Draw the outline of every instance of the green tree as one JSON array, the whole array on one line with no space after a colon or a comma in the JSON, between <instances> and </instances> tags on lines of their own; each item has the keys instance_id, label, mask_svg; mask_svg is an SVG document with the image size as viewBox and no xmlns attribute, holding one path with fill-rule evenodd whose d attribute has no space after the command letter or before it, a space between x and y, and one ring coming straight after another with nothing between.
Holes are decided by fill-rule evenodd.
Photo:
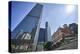
<instances>
[{"instance_id":1,"label":"green tree","mask_svg":"<svg viewBox=\"0 0 80 54\"><path fill-rule=\"evenodd\" d=\"M48 42L44 44L44 49L47 50L52 50L52 44L54 43L50 42Z\"/></svg>"}]
</instances>

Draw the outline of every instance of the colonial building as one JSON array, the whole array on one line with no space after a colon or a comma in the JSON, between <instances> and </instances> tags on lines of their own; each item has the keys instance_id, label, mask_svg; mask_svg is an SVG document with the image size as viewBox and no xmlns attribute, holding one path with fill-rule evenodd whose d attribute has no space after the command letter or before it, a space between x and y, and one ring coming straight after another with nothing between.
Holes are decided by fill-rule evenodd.
<instances>
[{"instance_id":1,"label":"colonial building","mask_svg":"<svg viewBox=\"0 0 80 54\"><path fill-rule=\"evenodd\" d=\"M73 33L72 32L69 27L65 24L64 23L63 28L59 27L57 31L53 33L55 34L52 35L53 41L54 45L55 44L61 41L64 37L69 36Z\"/></svg>"}]
</instances>

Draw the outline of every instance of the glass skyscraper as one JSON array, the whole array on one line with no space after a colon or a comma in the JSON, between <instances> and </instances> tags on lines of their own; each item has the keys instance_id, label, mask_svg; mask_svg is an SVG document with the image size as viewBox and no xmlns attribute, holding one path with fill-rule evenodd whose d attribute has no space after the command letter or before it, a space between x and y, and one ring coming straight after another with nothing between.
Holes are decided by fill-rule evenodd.
<instances>
[{"instance_id":1,"label":"glass skyscraper","mask_svg":"<svg viewBox=\"0 0 80 54\"><path fill-rule=\"evenodd\" d=\"M45 28L40 28L38 40L37 47L37 51L43 51L44 49L44 44L46 41L45 37L46 39L45 32L46 31Z\"/></svg>"},{"instance_id":2,"label":"glass skyscraper","mask_svg":"<svg viewBox=\"0 0 80 54\"><path fill-rule=\"evenodd\" d=\"M28 52L28 50L31 51L35 51L36 50L37 40L38 42L39 30L40 26L41 16L43 7L44 6L40 4L36 4L28 14L28 16L27 14L24 18L17 26L11 33L11 52L23 52L27 50Z\"/></svg>"},{"instance_id":3,"label":"glass skyscraper","mask_svg":"<svg viewBox=\"0 0 80 54\"><path fill-rule=\"evenodd\" d=\"M44 44L48 42L48 41L52 41L51 36L51 32L50 27L47 21L45 24L45 28L40 28L38 40L37 47L37 51L43 51L44 49Z\"/></svg>"},{"instance_id":4,"label":"glass skyscraper","mask_svg":"<svg viewBox=\"0 0 80 54\"><path fill-rule=\"evenodd\" d=\"M48 22L46 22L45 25L46 33L45 31L46 35L45 33L46 37L45 38L46 40L47 41L52 41L51 37L52 39L51 34L51 30Z\"/></svg>"}]
</instances>

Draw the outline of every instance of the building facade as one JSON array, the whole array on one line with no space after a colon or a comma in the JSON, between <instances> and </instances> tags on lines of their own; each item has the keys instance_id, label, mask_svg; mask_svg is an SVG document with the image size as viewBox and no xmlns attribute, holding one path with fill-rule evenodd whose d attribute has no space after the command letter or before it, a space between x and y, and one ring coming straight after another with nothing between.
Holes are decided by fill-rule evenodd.
<instances>
[{"instance_id":1,"label":"building facade","mask_svg":"<svg viewBox=\"0 0 80 54\"><path fill-rule=\"evenodd\" d=\"M62 29L60 26L55 33L54 31L54 34L52 36L54 45L55 44L59 42L61 42L61 41L64 37L72 35L72 32L66 24L64 24Z\"/></svg>"},{"instance_id":2,"label":"building facade","mask_svg":"<svg viewBox=\"0 0 80 54\"><path fill-rule=\"evenodd\" d=\"M46 38L45 36L46 41L52 41L51 37L52 39L51 34L51 30L48 22L46 22L45 25L46 33L45 31Z\"/></svg>"},{"instance_id":3,"label":"building facade","mask_svg":"<svg viewBox=\"0 0 80 54\"><path fill-rule=\"evenodd\" d=\"M51 32L50 27L47 21L45 24L45 28L40 28L38 40L37 47L37 51L43 51L44 50L44 46L47 42L52 41L51 36Z\"/></svg>"},{"instance_id":4,"label":"building facade","mask_svg":"<svg viewBox=\"0 0 80 54\"><path fill-rule=\"evenodd\" d=\"M27 14L24 18L18 25L11 33L11 46L12 52L22 52L27 51L27 49L30 51L35 51L36 50L36 46L38 41L39 31L40 26L41 16L43 7L44 6L40 4L36 4L28 14L28 16Z\"/></svg>"},{"instance_id":5,"label":"building facade","mask_svg":"<svg viewBox=\"0 0 80 54\"><path fill-rule=\"evenodd\" d=\"M37 51L43 51L44 49L44 44L46 41L45 37L46 39L45 32L46 31L45 28L40 28L38 40L37 47Z\"/></svg>"}]
</instances>

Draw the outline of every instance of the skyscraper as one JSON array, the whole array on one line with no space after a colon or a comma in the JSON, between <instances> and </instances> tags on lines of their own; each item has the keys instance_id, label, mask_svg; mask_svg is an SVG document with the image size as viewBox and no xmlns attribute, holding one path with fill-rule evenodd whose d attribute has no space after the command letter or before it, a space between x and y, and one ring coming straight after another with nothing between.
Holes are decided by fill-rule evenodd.
<instances>
[{"instance_id":1,"label":"skyscraper","mask_svg":"<svg viewBox=\"0 0 80 54\"><path fill-rule=\"evenodd\" d=\"M45 42L46 41L45 38L45 28L40 28L38 40L38 42Z\"/></svg>"},{"instance_id":2,"label":"skyscraper","mask_svg":"<svg viewBox=\"0 0 80 54\"><path fill-rule=\"evenodd\" d=\"M39 31L40 23L42 11L43 6L40 4L36 4L35 7L31 8L33 9L28 13L29 14L24 17L24 18L18 25L11 33L11 48L13 48L15 49L12 49L12 52L16 52L14 51L19 52L23 52L21 51L28 50L26 49L31 47L31 51L35 51L36 50L37 40L38 42ZM15 46L16 47L14 47L14 46ZM17 50L16 51L16 49L17 49Z\"/></svg>"},{"instance_id":3,"label":"skyscraper","mask_svg":"<svg viewBox=\"0 0 80 54\"><path fill-rule=\"evenodd\" d=\"M52 41L51 36L51 32L50 27L47 21L45 24L46 33L45 31L46 36L46 38L45 36L46 41Z\"/></svg>"},{"instance_id":4,"label":"skyscraper","mask_svg":"<svg viewBox=\"0 0 80 54\"><path fill-rule=\"evenodd\" d=\"M46 42L45 37L45 30L46 32L45 28L40 28L38 40L37 47L37 49L35 50L39 51L43 51L44 49L44 43Z\"/></svg>"},{"instance_id":5,"label":"skyscraper","mask_svg":"<svg viewBox=\"0 0 80 54\"><path fill-rule=\"evenodd\" d=\"M51 43L52 39L51 40L52 36L51 38L51 32L50 27L47 21L45 24L45 28L40 28L38 40L37 47L38 52L39 51L43 51L44 49L44 44L48 42L49 40Z\"/></svg>"}]
</instances>

